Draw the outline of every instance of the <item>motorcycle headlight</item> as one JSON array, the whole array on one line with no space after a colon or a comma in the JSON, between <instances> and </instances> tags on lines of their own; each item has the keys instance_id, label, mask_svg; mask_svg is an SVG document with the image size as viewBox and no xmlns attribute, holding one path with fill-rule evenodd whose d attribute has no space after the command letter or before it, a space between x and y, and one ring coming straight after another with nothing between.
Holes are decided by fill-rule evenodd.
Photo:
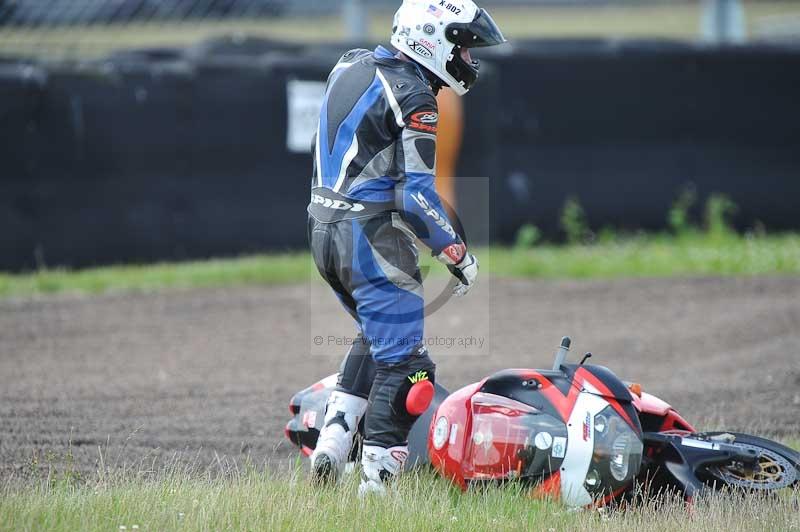
<instances>
[{"instance_id":1,"label":"motorcycle headlight","mask_svg":"<svg viewBox=\"0 0 800 532\"><path fill-rule=\"evenodd\" d=\"M641 463L643 445L639 425L623 416L618 405L612 405L608 400L600 399L588 392L581 392L571 415L567 425L569 433L566 455L561 465L561 499L570 506L582 506L601 501L614 494L618 494L630 486L638 473Z\"/></svg>"},{"instance_id":2,"label":"motorcycle headlight","mask_svg":"<svg viewBox=\"0 0 800 532\"><path fill-rule=\"evenodd\" d=\"M434 427L433 438L433 445L436 450L440 450L444 445L447 439L449 431L448 421L446 417L442 416L437 419Z\"/></svg>"},{"instance_id":3,"label":"motorcycle headlight","mask_svg":"<svg viewBox=\"0 0 800 532\"><path fill-rule=\"evenodd\" d=\"M610 459L610 468L612 476L618 481L624 481L628 476L631 455L633 450L631 443L631 433L625 432L617 436L614 440L612 447L612 453Z\"/></svg>"},{"instance_id":4,"label":"motorcycle headlight","mask_svg":"<svg viewBox=\"0 0 800 532\"><path fill-rule=\"evenodd\" d=\"M607 407L593 418L594 437L594 445L592 463L595 472L601 476L601 482L587 482L587 489L591 492L594 486L596 492L610 492L632 480L639 471L643 449L643 445L641 439L611 407Z\"/></svg>"}]
</instances>

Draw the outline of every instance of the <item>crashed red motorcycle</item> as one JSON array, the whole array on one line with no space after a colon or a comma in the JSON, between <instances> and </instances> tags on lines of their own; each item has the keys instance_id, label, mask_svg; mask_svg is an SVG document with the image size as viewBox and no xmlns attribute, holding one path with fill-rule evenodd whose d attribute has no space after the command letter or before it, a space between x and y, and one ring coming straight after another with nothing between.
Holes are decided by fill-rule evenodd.
<instances>
[{"instance_id":1,"label":"crashed red motorcycle","mask_svg":"<svg viewBox=\"0 0 800 532\"><path fill-rule=\"evenodd\" d=\"M416 422L409 437L409 466L429 463L439 473L464 489L475 483L519 481L530 485L534 495L558 498L570 506L602 505L631 495L635 485L645 497L675 491L689 499L705 491L729 487L749 492L768 492L800 485L800 453L768 439L732 432L699 432L666 402L643 391L639 384L625 383L606 367L586 363L591 356L588 352L578 364L566 363L571 340L564 336L551 370L511 369L500 371L450 394L438 384L431 406ZM293 417L286 428L286 436L307 455L313 450L328 395L336 380L333 375L294 395L289 405ZM355 445L351 458L356 461L359 445Z\"/></svg>"}]
</instances>

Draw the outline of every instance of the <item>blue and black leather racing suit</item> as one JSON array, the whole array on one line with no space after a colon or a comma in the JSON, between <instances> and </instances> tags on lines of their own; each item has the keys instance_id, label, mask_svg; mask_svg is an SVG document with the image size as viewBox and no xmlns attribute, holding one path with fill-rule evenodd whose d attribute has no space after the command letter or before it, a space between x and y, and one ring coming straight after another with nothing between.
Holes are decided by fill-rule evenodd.
<instances>
[{"instance_id":1,"label":"blue and black leather racing suit","mask_svg":"<svg viewBox=\"0 0 800 532\"><path fill-rule=\"evenodd\" d=\"M415 241L418 237L435 254L462 241L451 224L434 187L434 176L438 112L436 99L425 71L415 63L399 58L380 45L375 51L357 49L346 52L332 70L328 81L314 145L314 167L309 208L309 241L316 266L356 322L360 333L340 368L339 387L342 391L370 398L366 419L366 439L372 443L387 446L403 443L414 420L399 404L413 379L405 378L423 371L433 381L435 368L423 343L424 299Z\"/></svg>"}]
</instances>

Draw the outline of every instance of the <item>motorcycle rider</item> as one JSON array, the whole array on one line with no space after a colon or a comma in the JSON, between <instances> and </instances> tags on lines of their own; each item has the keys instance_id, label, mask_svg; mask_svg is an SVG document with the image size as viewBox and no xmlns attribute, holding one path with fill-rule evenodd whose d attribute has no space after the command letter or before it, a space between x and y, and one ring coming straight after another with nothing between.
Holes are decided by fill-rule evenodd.
<instances>
[{"instance_id":1,"label":"motorcycle rider","mask_svg":"<svg viewBox=\"0 0 800 532\"><path fill-rule=\"evenodd\" d=\"M438 111L435 95L444 86L463 96L478 79L479 62L471 58L469 48L501 44L506 40L488 13L470 0L405 0L395 15L391 39L395 54L380 45L373 51L354 49L344 54L329 75L314 144L314 169L309 216L309 240L316 267L356 322L359 333L340 368L337 385L328 402L324 423L311 459L312 478L322 481L336 479L347 460L361 419L365 416L360 493L385 491L384 483L402 469L407 453L407 439L411 426L432 400L435 368L423 343L424 300L415 239L419 238L459 281L453 292L462 297L475 283L479 265L453 227L434 187L434 175Z\"/></svg>"}]
</instances>

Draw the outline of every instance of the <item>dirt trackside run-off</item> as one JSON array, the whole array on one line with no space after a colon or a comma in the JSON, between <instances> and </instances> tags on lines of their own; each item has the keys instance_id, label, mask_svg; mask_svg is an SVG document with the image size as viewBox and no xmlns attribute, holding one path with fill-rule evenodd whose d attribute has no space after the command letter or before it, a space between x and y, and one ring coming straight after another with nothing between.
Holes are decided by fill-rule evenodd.
<instances>
[{"instance_id":1,"label":"dirt trackside run-off","mask_svg":"<svg viewBox=\"0 0 800 532\"><path fill-rule=\"evenodd\" d=\"M171 460L213 467L221 458L287 465L296 454L282 435L290 395L335 370L347 348L333 345L323 354L309 354L310 337L325 327L351 336L353 327L325 286L301 285L186 290L152 294L91 296L50 296L33 300L0 302L0 478L31 476L34 462L60 461L70 446L75 468L85 475L95 471L101 454L107 465L162 464ZM577 356L591 349L595 362L613 368L622 378L640 382L648 390L673 403L684 415L704 428L722 427L791 438L800 433L800 284L797 277L583 281L492 280L476 287L475 301L486 300L478 290L491 290L487 355L457 355L445 346L432 348L441 382L452 389L473 381L495 370L510 367L547 367L560 335L571 334ZM452 301L429 318L426 332L438 338L458 338L483 328L466 300ZM319 307L309 313L309 300Z\"/></svg>"}]
</instances>

